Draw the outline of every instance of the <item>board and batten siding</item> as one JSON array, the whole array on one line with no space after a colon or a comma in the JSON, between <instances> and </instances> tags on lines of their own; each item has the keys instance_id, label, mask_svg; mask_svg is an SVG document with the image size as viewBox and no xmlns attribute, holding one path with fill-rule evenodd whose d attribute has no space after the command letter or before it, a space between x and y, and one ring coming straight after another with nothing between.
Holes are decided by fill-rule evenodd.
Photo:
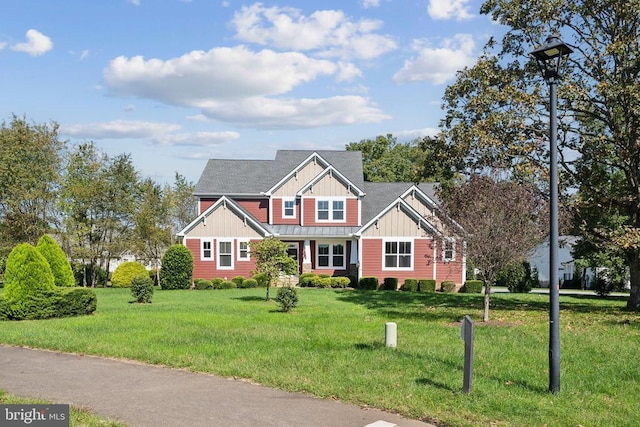
<instances>
[{"instance_id":1,"label":"board and batten siding","mask_svg":"<svg viewBox=\"0 0 640 427\"><path fill-rule=\"evenodd\" d=\"M292 174L290 178L273 192L273 197L295 197L298 191L311 181L325 169L316 162L311 161L296 173Z\"/></svg>"},{"instance_id":2,"label":"board and batten siding","mask_svg":"<svg viewBox=\"0 0 640 427\"><path fill-rule=\"evenodd\" d=\"M214 237L212 236L222 237L257 238L261 237L257 231L235 213L234 211L227 207L219 206L190 230L188 236L189 238L202 237Z\"/></svg>"}]
</instances>

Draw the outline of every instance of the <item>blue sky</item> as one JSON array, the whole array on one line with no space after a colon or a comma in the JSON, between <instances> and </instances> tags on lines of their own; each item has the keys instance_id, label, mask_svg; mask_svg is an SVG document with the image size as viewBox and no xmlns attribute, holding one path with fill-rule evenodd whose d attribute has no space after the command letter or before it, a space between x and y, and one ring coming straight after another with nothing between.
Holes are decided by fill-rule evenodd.
<instances>
[{"instance_id":1,"label":"blue sky","mask_svg":"<svg viewBox=\"0 0 640 427\"><path fill-rule=\"evenodd\" d=\"M393 132L402 142L435 132L443 115L439 105L447 84L452 83L456 70L473 64L490 36L500 37L505 29L479 13L480 0L349 0L253 2L228 0L120 0L98 1L76 0L15 0L4 2L0 19L0 117L7 122L13 113L38 123L53 121L59 123L61 137L75 143L92 140L107 154L130 153L137 169L160 182L171 181L176 170L195 183L208 158L272 159L277 149L343 149L346 144Z\"/></svg>"}]
</instances>

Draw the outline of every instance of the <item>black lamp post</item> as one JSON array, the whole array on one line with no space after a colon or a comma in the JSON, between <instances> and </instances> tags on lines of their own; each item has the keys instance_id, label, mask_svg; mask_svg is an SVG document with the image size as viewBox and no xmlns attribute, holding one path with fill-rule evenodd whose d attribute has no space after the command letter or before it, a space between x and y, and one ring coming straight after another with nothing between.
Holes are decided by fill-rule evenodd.
<instances>
[{"instance_id":1,"label":"black lamp post","mask_svg":"<svg viewBox=\"0 0 640 427\"><path fill-rule=\"evenodd\" d=\"M558 238L558 175L557 152L557 83L560 78L560 69L563 62L563 58L574 51L556 36L547 37L544 45L530 53L535 58L542 73L550 88L550 235L549 241L550 249L550 260L549 283L550 304L549 315L550 326L549 333L549 391L555 394L560 391L560 343L559 320L559 281L558 274L559 268L557 251L559 247Z\"/></svg>"}]
</instances>

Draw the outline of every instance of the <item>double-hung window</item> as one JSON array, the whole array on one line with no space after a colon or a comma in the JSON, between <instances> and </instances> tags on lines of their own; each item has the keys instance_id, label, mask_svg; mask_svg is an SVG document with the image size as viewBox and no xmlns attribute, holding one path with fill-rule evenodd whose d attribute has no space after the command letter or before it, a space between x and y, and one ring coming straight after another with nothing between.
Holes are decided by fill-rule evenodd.
<instances>
[{"instance_id":1,"label":"double-hung window","mask_svg":"<svg viewBox=\"0 0 640 427\"><path fill-rule=\"evenodd\" d=\"M345 242L335 243L326 243L322 242L317 244L317 268L334 268L345 269Z\"/></svg>"},{"instance_id":2,"label":"double-hung window","mask_svg":"<svg viewBox=\"0 0 640 427\"><path fill-rule=\"evenodd\" d=\"M384 269L408 269L412 268L412 241L386 241L384 244Z\"/></svg>"},{"instance_id":3,"label":"double-hung window","mask_svg":"<svg viewBox=\"0 0 640 427\"><path fill-rule=\"evenodd\" d=\"M295 218L295 209L296 203L295 199L284 199L283 202L283 218Z\"/></svg>"},{"instance_id":4,"label":"double-hung window","mask_svg":"<svg viewBox=\"0 0 640 427\"><path fill-rule=\"evenodd\" d=\"M233 242L230 240L218 240L218 268L223 269L233 269L233 249L232 251Z\"/></svg>"},{"instance_id":5,"label":"double-hung window","mask_svg":"<svg viewBox=\"0 0 640 427\"><path fill-rule=\"evenodd\" d=\"M443 240L443 252L442 257L445 262L455 261L456 252L455 249L455 239L448 238Z\"/></svg>"},{"instance_id":6,"label":"double-hung window","mask_svg":"<svg viewBox=\"0 0 640 427\"><path fill-rule=\"evenodd\" d=\"M245 261L249 260L249 241L245 241L241 240L239 241L238 242L238 257L237 257L239 261Z\"/></svg>"},{"instance_id":7,"label":"double-hung window","mask_svg":"<svg viewBox=\"0 0 640 427\"><path fill-rule=\"evenodd\" d=\"M316 203L316 220L321 222L323 221L327 221L344 222L346 217L345 212L345 199L318 199Z\"/></svg>"},{"instance_id":8,"label":"double-hung window","mask_svg":"<svg viewBox=\"0 0 640 427\"><path fill-rule=\"evenodd\" d=\"M202 239L201 242L201 260L213 261L213 243L212 239Z\"/></svg>"}]
</instances>

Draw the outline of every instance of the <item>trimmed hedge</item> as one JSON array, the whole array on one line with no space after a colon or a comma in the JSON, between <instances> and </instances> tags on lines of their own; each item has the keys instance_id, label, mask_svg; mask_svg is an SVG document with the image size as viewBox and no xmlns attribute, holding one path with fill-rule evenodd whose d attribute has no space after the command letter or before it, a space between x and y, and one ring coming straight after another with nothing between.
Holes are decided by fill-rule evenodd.
<instances>
[{"instance_id":1,"label":"trimmed hedge","mask_svg":"<svg viewBox=\"0 0 640 427\"><path fill-rule=\"evenodd\" d=\"M396 291L398 288L398 278L392 277L386 277L383 279L383 283L381 287L382 290L389 290Z\"/></svg>"},{"instance_id":2,"label":"trimmed hedge","mask_svg":"<svg viewBox=\"0 0 640 427\"><path fill-rule=\"evenodd\" d=\"M416 279L405 279L405 280L401 288L402 291L412 292L416 292L418 289L418 280Z\"/></svg>"},{"instance_id":3,"label":"trimmed hedge","mask_svg":"<svg viewBox=\"0 0 640 427\"><path fill-rule=\"evenodd\" d=\"M348 287L351 283L351 279L349 277L343 276L339 276L335 277L331 277L331 287L334 288L339 288L343 289Z\"/></svg>"},{"instance_id":4,"label":"trimmed hedge","mask_svg":"<svg viewBox=\"0 0 640 427\"><path fill-rule=\"evenodd\" d=\"M251 278L249 279L245 279L242 283L241 287L244 288L256 288L258 287L258 283L256 279Z\"/></svg>"},{"instance_id":5,"label":"trimmed hedge","mask_svg":"<svg viewBox=\"0 0 640 427\"><path fill-rule=\"evenodd\" d=\"M54 285L61 287L75 287L75 277L69 261L63 251L53 238L48 235L43 235L38 241L36 248L44 257L47 261L54 277Z\"/></svg>"},{"instance_id":6,"label":"trimmed hedge","mask_svg":"<svg viewBox=\"0 0 640 427\"><path fill-rule=\"evenodd\" d=\"M421 279L419 280L418 281L418 291L421 292L430 293L434 293L436 288L436 280L432 279Z\"/></svg>"},{"instance_id":7,"label":"trimmed hedge","mask_svg":"<svg viewBox=\"0 0 640 427\"><path fill-rule=\"evenodd\" d=\"M247 279L243 276L242 276L239 275L232 278L231 281L236 284L237 289L238 288L242 287L242 283Z\"/></svg>"},{"instance_id":8,"label":"trimmed hedge","mask_svg":"<svg viewBox=\"0 0 640 427\"><path fill-rule=\"evenodd\" d=\"M205 279L198 278L200 279L194 279L194 288L197 290L206 290L213 289L212 281Z\"/></svg>"},{"instance_id":9,"label":"trimmed hedge","mask_svg":"<svg viewBox=\"0 0 640 427\"><path fill-rule=\"evenodd\" d=\"M464 284L460 290L460 293L475 293L477 294L482 293L482 289L485 283L481 280L467 280Z\"/></svg>"},{"instance_id":10,"label":"trimmed hedge","mask_svg":"<svg viewBox=\"0 0 640 427\"><path fill-rule=\"evenodd\" d=\"M180 244L176 244L169 247L162 258L161 262L160 281L160 285L163 290L190 289L192 283L193 265L193 257L189 249Z\"/></svg>"},{"instance_id":11,"label":"trimmed hedge","mask_svg":"<svg viewBox=\"0 0 640 427\"><path fill-rule=\"evenodd\" d=\"M363 290L377 290L379 285L377 277L362 277L359 282L358 285L358 289Z\"/></svg>"},{"instance_id":12,"label":"trimmed hedge","mask_svg":"<svg viewBox=\"0 0 640 427\"><path fill-rule=\"evenodd\" d=\"M312 287L313 285L313 277L316 276L314 273L304 273L299 276L298 286L303 287Z\"/></svg>"},{"instance_id":13,"label":"trimmed hedge","mask_svg":"<svg viewBox=\"0 0 640 427\"><path fill-rule=\"evenodd\" d=\"M37 294L28 296L21 300L14 300L0 297L0 320L33 320L88 315L94 313L97 307L97 297L93 289L85 288L58 288L53 290L43 291Z\"/></svg>"},{"instance_id":14,"label":"trimmed hedge","mask_svg":"<svg viewBox=\"0 0 640 427\"><path fill-rule=\"evenodd\" d=\"M455 282L451 281L443 281L441 284L441 292L446 293L450 293L454 292L455 288Z\"/></svg>"},{"instance_id":15,"label":"trimmed hedge","mask_svg":"<svg viewBox=\"0 0 640 427\"><path fill-rule=\"evenodd\" d=\"M144 276L148 277L148 273L145 267L140 263L136 261L129 261L123 263L118 266L112 275L111 280L111 285L116 288L132 287L133 278L139 276Z\"/></svg>"}]
</instances>

